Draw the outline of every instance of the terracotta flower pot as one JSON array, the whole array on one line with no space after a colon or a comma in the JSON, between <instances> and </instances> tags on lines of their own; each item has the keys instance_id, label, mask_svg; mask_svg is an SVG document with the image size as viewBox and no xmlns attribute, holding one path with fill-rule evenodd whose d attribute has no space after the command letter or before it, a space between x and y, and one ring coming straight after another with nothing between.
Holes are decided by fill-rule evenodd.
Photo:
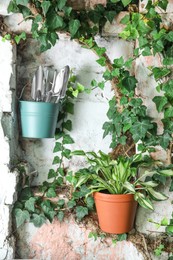
<instances>
[{"instance_id":1,"label":"terracotta flower pot","mask_svg":"<svg viewBox=\"0 0 173 260\"><path fill-rule=\"evenodd\" d=\"M131 194L106 194L99 192L95 192L93 196L95 201L97 213L98 215L99 225L100 227L104 232L116 234L120 234L129 232L133 227L135 217L136 213L137 203L134 199L134 196Z\"/></svg>"}]
</instances>

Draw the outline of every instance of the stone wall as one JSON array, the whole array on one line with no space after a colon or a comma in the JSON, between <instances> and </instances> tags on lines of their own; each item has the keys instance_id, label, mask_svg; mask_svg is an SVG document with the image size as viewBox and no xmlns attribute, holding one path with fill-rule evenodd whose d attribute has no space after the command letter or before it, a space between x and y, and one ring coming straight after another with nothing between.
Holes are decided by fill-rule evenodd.
<instances>
[{"instance_id":1,"label":"stone wall","mask_svg":"<svg viewBox=\"0 0 173 260\"><path fill-rule=\"evenodd\" d=\"M13 166L18 159L26 161L32 170L36 170L37 174L31 185L37 185L43 182L47 177L47 173L52 164L54 139L32 140L22 139L19 134L16 114L16 77L15 70L17 62L17 89L19 93L25 84L29 83L26 92L30 93L30 88L32 77L38 65L42 64L53 65L58 71L67 64L73 69L77 76L77 80L84 85L89 87L92 79L99 80L104 69L99 66L95 61L97 57L92 51L83 48L76 42L71 40L65 35L60 35L60 39L54 47L44 53L40 54L38 43L29 38L24 46L19 46L17 50L17 59L16 61L15 47L8 42L3 42L0 37L0 85L1 89L0 102L0 117L1 121L0 130L0 142L1 146L0 167L1 171L0 180L0 224L0 259L13 259L16 244L16 258L29 259L53 259L89 260L94 259L98 260L109 259L137 260L147 259L147 253L141 254L133 243L124 241L117 243L116 248L112 243L111 238L107 239L103 242L100 238L96 241L93 239L88 239L89 232L97 228L97 222L86 224L76 223L72 217L67 218L61 225L56 219L52 225L48 223L39 228L35 228L32 224L27 223L19 229L17 234L18 238L15 245L11 225L11 212L12 206L16 198L16 186L18 179L18 175L16 171L12 172ZM109 149L109 145L110 141L109 137L102 139L102 125L107 120L106 115L108 107L108 101L113 94L109 85L104 91L98 90L93 91L90 95L84 94L80 95L75 105L75 112L72 118L73 124L73 129L71 134L76 143L68 147L75 149L83 149L87 151L92 150L97 151L100 149L108 153ZM98 45L107 47L107 53L111 60L122 55L126 59L130 57L135 47L133 43L126 42L116 37L123 27L118 23L126 13L120 13L111 26L108 22L103 31L103 37L97 37ZM141 208L138 211L136 222L136 227L138 231L148 235L152 234L157 235L157 231L154 225L150 224L146 219L151 218L160 221L164 216L170 217L172 212L171 200L173 195L166 190L171 199L165 202L160 202L155 205L156 210L152 213ZM143 96L145 101L149 108L149 113L159 120L155 107L150 102L148 97L153 94L155 86L154 79L148 78L145 66L151 64L151 62L158 62L157 58L153 61L150 57L145 59L139 59L133 69L139 81L139 93ZM22 17L18 14L12 14L4 19L6 23L14 32L30 31L30 22L20 24ZM84 161L75 158L65 165L72 169L76 169L84 165ZM1 1L0 6L0 14L7 15L6 8L9 1ZM141 251L146 251L145 239L141 236ZM166 155L158 148L158 155L166 161ZM85 1L84 5L89 4L93 3L93 1ZM172 7L172 1L170 1L169 12ZM166 255L161 258L166 260L168 256ZM153 87L151 94L147 91ZM143 8L144 0L139 7Z\"/></svg>"},{"instance_id":2,"label":"stone wall","mask_svg":"<svg viewBox=\"0 0 173 260\"><path fill-rule=\"evenodd\" d=\"M16 59L15 50L16 52L15 46L13 46L8 42L3 42L0 36L0 87L1 91L0 100L0 122L1 120L0 129L0 193L0 259L12 259L14 256L14 240L12 232L12 222L11 213L13 204L16 199L16 186L18 178L18 175L16 171L12 171L13 165L16 161L20 154L20 150L18 147L18 131L15 106L16 108L15 99L16 101L15 90L16 85L15 82L15 65Z\"/></svg>"}]
</instances>

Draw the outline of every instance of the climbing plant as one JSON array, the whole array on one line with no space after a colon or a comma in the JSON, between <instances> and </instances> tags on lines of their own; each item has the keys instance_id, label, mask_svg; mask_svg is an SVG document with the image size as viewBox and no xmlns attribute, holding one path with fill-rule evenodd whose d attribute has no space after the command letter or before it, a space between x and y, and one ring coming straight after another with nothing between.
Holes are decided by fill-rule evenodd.
<instances>
[{"instance_id":1,"label":"climbing plant","mask_svg":"<svg viewBox=\"0 0 173 260\"><path fill-rule=\"evenodd\" d=\"M83 46L95 52L98 56L97 63L106 68L102 81L98 82L93 78L91 85L94 89L96 87L104 89L106 81L111 82L115 95L109 102L109 109L107 113L108 121L104 123L103 128L104 132L103 137L107 135L112 135L112 140L110 146L113 150L112 156L117 157L120 155L130 156L134 154L136 145L140 152L151 152L155 151L155 146L159 145L167 151L168 161L171 165L173 121L173 82L172 78L173 50L173 33L169 27L165 25L161 14L159 14L158 10L166 11L168 0L158 1L154 1L148 0L145 8L146 12L139 12L139 1L125 0L108 0L106 6L101 5L97 5L91 10L74 10L68 1L64 0L45 1L27 0L11 0L7 11L12 12L22 13L24 21L28 19L32 21L31 31L32 37L40 42L41 51L45 51L55 45L58 38L58 33L65 32L70 35L71 39L75 39ZM57 165L57 169L51 168L48 174L49 181L44 182L40 187L41 195L35 196L27 184L22 191L18 201L14 208L17 225L18 227L26 220L30 220L37 226L41 226L48 218L51 222L56 215L61 222L64 217L65 213L74 212L79 221L92 210L94 205L92 197L84 198L88 191L84 184L78 191L73 192L73 186L76 180L72 173L66 171L63 166L63 158L70 159L71 155L71 151L66 146L74 141L67 132L71 130L72 123L69 119L65 120L64 115L67 115L63 113L62 124L55 137L55 144L53 165ZM135 76L131 71L134 62L141 57L146 57L149 56L159 57L160 65L147 67L148 73L154 78L157 83L156 89L159 93L153 99L158 112L162 114L163 133L158 134L158 127L154 119L147 115L147 108L143 103L142 97L136 95L137 84L138 82ZM125 40L136 43L133 56L127 60L122 57L110 61L105 48L99 47L94 38L96 34L101 33L106 22L112 22L116 15L122 11L128 11L121 21L124 27L119 37ZM86 89L78 83L77 88L69 87L68 96L62 107L62 112L73 113L73 108L72 97ZM62 190L67 188L67 183L69 184L68 203L64 199L60 199L55 203L50 199L57 196L57 190ZM14 35L8 30L2 33L5 39L14 39L17 43L25 39L26 34ZM169 190L173 191L173 181ZM163 183L163 180L157 180Z\"/></svg>"}]
</instances>

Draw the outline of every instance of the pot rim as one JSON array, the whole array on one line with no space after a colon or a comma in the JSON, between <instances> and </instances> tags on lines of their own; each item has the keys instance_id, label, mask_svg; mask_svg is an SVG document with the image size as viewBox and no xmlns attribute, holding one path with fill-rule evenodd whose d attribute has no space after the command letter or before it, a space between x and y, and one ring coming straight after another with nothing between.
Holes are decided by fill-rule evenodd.
<instances>
[{"instance_id":1,"label":"pot rim","mask_svg":"<svg viewBox=\"0 0 173 260\"><path fill-rule=\"evenodd\" d=\"M134 194L108 194L100 192L95 192L94 191L93 196L95 200L112 201L134 201Z\"/></svg>"}]
</instances>

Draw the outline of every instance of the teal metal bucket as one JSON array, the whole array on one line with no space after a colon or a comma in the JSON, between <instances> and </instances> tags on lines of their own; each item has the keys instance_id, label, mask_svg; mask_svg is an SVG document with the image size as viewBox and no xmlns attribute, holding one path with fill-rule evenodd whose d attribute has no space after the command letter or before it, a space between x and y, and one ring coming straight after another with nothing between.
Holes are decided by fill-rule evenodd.
<instances>
[{"instance_id":1,"label":"teal metal bucket","mask_svg":"<svg viewBox=\"0 0 173 260\"><path fill-rule=\"evenodd\" d=\"M55 134L56 126L59 112L59 108L60 104L56 103L37 102L27 101L19 101L19 105L20 111L21 120L22 136L28 138L53 138Z\"/></svg>"}]
</instances>

